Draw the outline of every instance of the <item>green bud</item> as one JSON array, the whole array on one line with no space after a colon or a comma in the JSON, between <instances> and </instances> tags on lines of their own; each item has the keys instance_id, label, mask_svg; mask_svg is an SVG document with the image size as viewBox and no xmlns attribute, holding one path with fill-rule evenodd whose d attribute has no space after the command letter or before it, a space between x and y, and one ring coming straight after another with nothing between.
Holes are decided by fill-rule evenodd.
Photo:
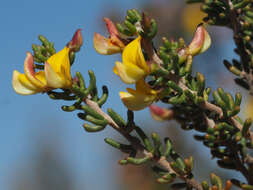
<instances>
[{"instance_id":1,"label":"green bud","mask_svg":"<svg viewBox=\"0 0 253 190\"><path fill-rule=\"evenodd\" d=\"M209 186L207 181L202 181L201 185L202 185L203 190L209 190Z\"/></svg>"},{"instance_id":2,"label":"green bud","mask_svg":"<svg viewBox=\"0 0 253 190\"><path fill-rule=\"evenodd\" d=\"M62 110L67 112L71 112L76 110L76 106L75 105L67 106L65 105L61 107Z\"/></svg>"},{"instance_id":3,"label":"green bud","mask_svg":"<svg viewBox=\"0 0 253 190\"><path fill-rule=\"evenodd\" d=\"M47 38L41 35L39 35L38 38L42 43L42 45L46 47L50 47L50 43L47 39Z\"/></svg>"},{"instance_id":4,"label":"green bud","mask_svg":"<svg viewBox=\"0 0 253 190\"><path fill-rule=\"evenodd\" d=\"M216 175L213 173L210 174L211 183L212 185L216 185L217 186L219 190L222 190L222 182L221 178Z\"/></svg>"},{"instance_id":5,"label":"green bud","mask_svg":"<svg viewBox=\"0 0 253 190\"><path fill-rule=\"evenodd\" d=\"M101 131L106 127L104 126L92 126L88 124L84 124L83 127L87 132L97 132Z\"/></svg>"},{"instance_id":6,"label":"green bud","mask_svg":"<svg viewBox=\"0 0 253 190\"><path fill-rule=\"evenodd\" d=\"M151 24L150 31L147 35L148 38L154 38L157 33L157 27L158 29L157 24L157 22L153 19L151 19Z\"/></svg>"},{"instance_id":7,"label":"green bud","mask_svg":"<svg viewBox=\"0 0 253 190\"><path fill-rule=\"evenodd\" d=\"M241 71L235 67L230 64L227 60L223 60L225 61L223 62L225 66L229 71L237 76L240 76L241 75Z\"/></svg>"},{"instance_id":8,"label":"green bud","mask_svg":"<svg viewBox=\"0 0 253 190\"><path fill-rule=\"evenodd\" d=\"M165 145L166 147L164 153L162 154L166 157L171 153L172 149L172 143L169 138L165 138L164 141L165 141Z\"/></svg>"},{"instance_id":9,"label":"green bud","mask_svg":"<svg viewBox=\"0 0 253 190\"><path fill-rule=\"evenodd\" d=\"M217 104L224 110L227 110L227 107L225 103L217 91L214 91L213 94L214 99Z\"/></svg>"},{"instance_id":10,"label":"green bud","mask_svg":"<svg viewBox=\"0 0 253 190\"><path fill-rule=\"evenodd\" d=\"M162 144L159 137L157 133L152 133L152 135L151 135L154 145L155 154L160 157L162 154Z\"/></svg>"},{"instance_id":11,"label":"green bud","mask_svg":"<svg viewBox=\"0 0 253 190\"><path fill-rule=\"evenodd\" d=\"M187 173L191 173L191 172L193 168L193 158L191 155L188 159L184 159L185 170Z\"/></svg>"},{"instance_id":12,"label":"green bud","mask_svg":"<svg viewBox=\"0 0 253 190\"><path fill-rule=\"evenodd\" d=\"M251 3L251 0L242 0L242 1L236 4L233 4L233 8L236 9L244 8L245 7L250 3Z\"/></svg>"},{"instance_id":13,"label":"green bud","mask_svg":"<svg viewBox=\"0 0 253 190\"><path fill-rule=\"evenodd\" d=\"M186 102L186 97L184 93L183 94L179 96L180 95L171 98L169 99L169 103L174 104L174 105L181 104L185 102Z\"/></svg>"},{"instance_id":14,"label":"green bud","mask_svg":"<svg viewBox=\"0 0 253 190\"><path fill-rule=\"evenodd\" d=\"M88 115L85 117L85 121L86 120L96 125L105 126L108 124L108 121L104 119L97 119L91 116L92 115Z\"/></svg>"},{"instance_id":15,"label":"green bud","mask_svg":"<svg viewBox=\"0 0 253 190\"><path fill-rule=\"evenodd\" d=\"M128 163L136 165L140 165L145 163L149 161L151 158L147 156L147 157L142 158L138 158L128 157L127 159Z\"/></svg>"},{"instance_id":16,"label":"green bud","mask_svg":"<svg viewBox=\"0 0 253 190\"><path fill-rule=\"evenodd\" d=\"M241 188L244 190L253 190L253 185L243 184L242 183Z\"/></svg>"},{"instance_id":17,"label":"green bud","mask_svg":"<svg viewBox=\"0 0 253 190\"><path fill-rule=\"evenodd\" d=\"M245 138L249 132L249 129L252 123L252 119L251 118L247 118L244 123L243 126L242 130L242 134Z\"/></svg>"},{"instance_id":18,"label":"green bud","mask_svg":"<svg viewBox=\"0 0 253 190\"><path fill-rule=\"evenodd\" d=\"M94 88L96 88L96 79L95 75L93 71L89 70L88 72L90 80L89 86L88 87L86 91L88 94L91 93Z\"/></svg>"},{"instance_id":19,"label":"green bud","mask_svg":"<svg viewBox=\"0 0 253 190\"><path fill-rule=\"evenodd\" d=\"M197 77L196 75L197 81L197 83L198 91L201 92L204 90L205 84L205 80L204 75L198 72L197 73Z\"/></svg>"},{"instance_id":20,"label":"green bud","mask_svg":"<svg viewBox=\"0 0 253 190\"><path fill-rule=\"evenodd\" d=\"M234 103L233 96L229 93L225 93L225 94L228 99L229 108L232 110L233 108L234 110Z\"/></svg>"},{"instance_id":21,"label":"green bud","mask_svg":"<svg viewBox=\"0 0 253 190\"><path fill-rule=\"evenodd\" d=\"M80 90L82 90L86 89L85 81L81 73L80 72L76 72L76 76L78 79L79 84L80 88Z\"/></svg>"},{"instance_id":22,"label":"green bud","mask_svg":"<svg viewBox=\"0 0 253 190\"><path fill-rule=\"evenodd\" d=\"M236 93L235 96L235 106L240 106L242 99L242 95L240 93Z\"/></svg>"},{"instance_id":23,"label":"green bud","mask_svg":"<svg viewBox=\"0 0 253 190\"><path fill-rule=\"evenodd\" d=\"M126 127L126 123L122 117L113 110L114 109L109 108L108 110L107 108L107 111L110 116L115 122L116 124L122 128Z\"/></svg>"},{"instance_id":24,"label":"green bud","mask_svg":"<svg viewBox=\"0 0 253 190\"><path fill-rule=\"evenodd\" d=\"M183 93L183 90L173 81L168 81L168 83L167 83L169 87L176 91L177 92L181 94Z\"/></svg>"},{"instance_id":25,"label":"green bud","mask_svg":"<svg viewBox=\"0 0 253 190\"><path fill-rule=\"evenodd\" d=\"M151 143L146 135L141 128L136 126L135 129L135 130L142 140L144 145L145 145L145 148L150 152L154 151L153 150L152 144Z\"/></svg>"},{"instance_id":26,"label":"green bud","mask_svg":"<svg viewBox=\"0 0 253 190\"><path fill-rule=\"evenodd\" d=\"M85 114L88 114L94 117L94 118L103 120L104 118L104 117L94 110L88 106L86 105L82 105L81 108L83 110L87 113Z\"/></svg>"},{"instance_id":27,"label":"green bud","mask_svg":"<svg viewBox=\"0 0 253 190\"><path fill-rule=\"evenodd\" d=\"M121 165L127 165L128 161L127 163L127 160L120 160L119 163Z\"/></svg>"},{"instance_id":28,"label":"green bud","mask_svg":"<svg viewBox=\"0 0 253 190\"><path fill-rule=\"evenodd\" d=\"M97 102L97 104L101 107L106 101L108 97L108 92L109 94L108 89L106 86L103 86L102 89L103 93L101 97Z\"/></svg>"},{"instance_id":29,"label":"green bud","mask_svg":"<svg viewBox=\"0 0 253 190\"><path fill-rule=\"evenodd\" d=\"M124 23L129 30L133 35L136 33L136 28L132 23L127 20L126 19Z\"/></svg>"},{"instance_id":30,"label":"green bud","mask_svg":"<svg viewBox=\"0 0 253 190\"><path fill-rule=\"evenodd\" d=\"M104 141L108 144L115 148L120 149L121 148L121 144L114 140L110 138L105 138Z\"/></svg>"}]
</instances>

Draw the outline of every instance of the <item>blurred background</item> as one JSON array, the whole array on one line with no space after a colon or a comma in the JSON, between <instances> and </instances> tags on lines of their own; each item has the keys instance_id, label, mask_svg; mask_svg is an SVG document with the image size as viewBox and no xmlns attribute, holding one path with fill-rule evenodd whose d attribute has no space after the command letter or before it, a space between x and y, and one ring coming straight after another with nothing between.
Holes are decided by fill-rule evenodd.
<instances>
[{"instance_id":1,"label":"blurred background","mask_svg":"<svg viewBox=\"0 0 253 190\"><path fill-rule=\"evenodd\" d=\"M155 175L151 172L149 166L145 167L119 166L116 161L124 157L121 153L104 143L104 137L110 137L120 140L123 139L109 127L101 133L91 134L84 131L82 127L83 122L74 113L68 113L61 111L61 107L65 102L51 100L45 95L41 94L29 96L16 95L11 86L12 73L14 68L23 73L23 62L27 51L31 51L31 43L39 43L37 37L40 33L54 42L57 50L61 50L71 38L76 28L82 28L84 44L81 50L77 55L75 63L72 68L72 74L79 70L88 80L87 73L89 69L94 70L97 76L98 86L107 85L110 91L110 95L107 103L104 108L112 107L124 117L126 116L126 110L120 100L117 92L125 90L125 86L112 71L114 62L121 59L120 55L104 56L97 54L93 47L93 33L97 32L104 35L108 35L102 18L106 16L117 22L122 21L127 9L135 8L141 11L146 11L152 17L156 19L159 25L159 32L155 42L158 47L162 37L174 38L183 37L189 43L196 27L204 16L199 10L199 5L190 5L186 7L184 1L172 0L130 0L126 1L110 0L93 0L88 2L79 0L68 1L64 0L58 1L14 0L0 2L0 21L1 25L0 36L1 68L0 81L1 87L0 106L0 190L80 190L91 189L116 190L121 189L128 190L158 190L168 189L167 185L160 186L154 183ZM162 137L169 136L173 141L177 151L185 157L194 156L195 164L194 173L197 179L202 180L207 179L210 172L214 172L226 179L236 176L241 178L240 174L217 168L215 161L211 157L208 149L201 144L193 140L193 135L198 132L184 131L174 122L156 123L150 116L148 109L136 113L136 122L149 134L153 131L158 132ZM223 28L208 27L213 42L210 50L203 54L194 58L194 72L199 71L205 75L208 86L213 88L222 87L231 92L240 91L247 97L247 93L233 83L232 76L225 68L222 63L223 59L231 59L235 57L233 51L234 45L231 31ZM246 97L243 103L248 102L247 107L241 112L242 117L253 115L248 105L252 101Z\"/></svg>"}]
</instances>

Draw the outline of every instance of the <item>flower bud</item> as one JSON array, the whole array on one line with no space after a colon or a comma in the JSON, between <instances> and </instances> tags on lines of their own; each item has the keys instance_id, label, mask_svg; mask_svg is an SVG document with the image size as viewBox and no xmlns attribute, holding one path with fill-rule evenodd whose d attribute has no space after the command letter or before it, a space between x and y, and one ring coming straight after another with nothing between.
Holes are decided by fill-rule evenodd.
<instances>
[{"instance_id":1,"label":"flower bud","mask_svg":"<svg viewBox=\"0 0 253 190\"><path fill-rule=\"evenodd\" d=\"M193 39L189 46L188 47L189 54L194 56L195 55L205 52L210 46L211 44L211 39L208 33L205 28L201 25L199 26L198 26Z\"/></svg>"},{"instance_id":2,"label":"flower bud","mask_svg":"<svg viewBox=\"0 0 253 190\"><path fill-rule=\"evenodd\" d=\"M73 36L71 41L67 44L67 47L71 50L69 51L77 52L79 51L83 43L83 37L82 39L81 29L78 29Z\"/></svg>"},{"instance_id":3,"label":"flower bud","mask_svg":"<svg viewBox=\"0 0 253 190\"><path fill-rule=\"evenodd\" d=\"M172 119L174 114L174 111L170 109L161 108L161 107L155 105L151 105L150 107L149 105L151 115L153 118L154 119L158 121L163 121Z\"/></svg>"}]
</instances>

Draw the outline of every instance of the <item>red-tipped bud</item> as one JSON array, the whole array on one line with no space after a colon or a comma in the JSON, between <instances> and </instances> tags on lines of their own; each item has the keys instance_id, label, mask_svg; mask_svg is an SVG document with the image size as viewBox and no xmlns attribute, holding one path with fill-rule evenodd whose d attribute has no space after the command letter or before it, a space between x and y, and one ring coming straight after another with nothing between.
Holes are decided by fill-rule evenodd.
<instances>
[{"instance_id":1,"label":"red-tipped bud","mask_svg":"<svg viewBox=\"0 0 253 190\"><path fill-rule=\"evenodd\" d=\"M67 44L67 47L71 48L70 49L70 51L78 52L80 49L83 43L83 37L82 39L81 29L78 29L73 36L71 41Z\"/></svg>"},{"instance_id":2,"label":"red-tipped bud","mask_svg":"<svg viewBox=\"0 0 253 190\"><path fill-rule=\"evenodd\" d=\"M119 33L115 25L110 19L105 17L104 20L106 24L107 29L111 37L114 36L118 36L119 34Z\"/></svg>"},{"instance_id":3,"label":"red-tipped bud","mask_svg":"<svg viewBox=\"0 0 253 190\"><path fill-rule=\"evenodd\" d=\"M151 115L153 118L154 119L158 121L163 121L172 119L174 114L174 111L170 109L161 108L161 107L155 105L151 105L150 107L149 105Z\"/></svg>"}]
</instances>

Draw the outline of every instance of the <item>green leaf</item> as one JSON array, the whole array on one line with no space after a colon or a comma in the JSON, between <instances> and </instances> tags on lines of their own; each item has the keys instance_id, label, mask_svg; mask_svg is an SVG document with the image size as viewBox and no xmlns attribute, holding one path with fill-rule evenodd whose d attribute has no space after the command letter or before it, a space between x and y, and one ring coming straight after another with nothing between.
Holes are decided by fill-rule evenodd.
<instances>
[{"instance_id":1,"label":"green leaf","mask_svg":"<svg viewBox=\"0 0 253 190\"><path fill-rule=\"evenodd\" d=\"M126 127L126 123L123 118L112 109L110 108L108 108L107 111L110 116L115 122L115 123L121 127L121 128L125 128Z\"/></svg>"}]
</instances>

